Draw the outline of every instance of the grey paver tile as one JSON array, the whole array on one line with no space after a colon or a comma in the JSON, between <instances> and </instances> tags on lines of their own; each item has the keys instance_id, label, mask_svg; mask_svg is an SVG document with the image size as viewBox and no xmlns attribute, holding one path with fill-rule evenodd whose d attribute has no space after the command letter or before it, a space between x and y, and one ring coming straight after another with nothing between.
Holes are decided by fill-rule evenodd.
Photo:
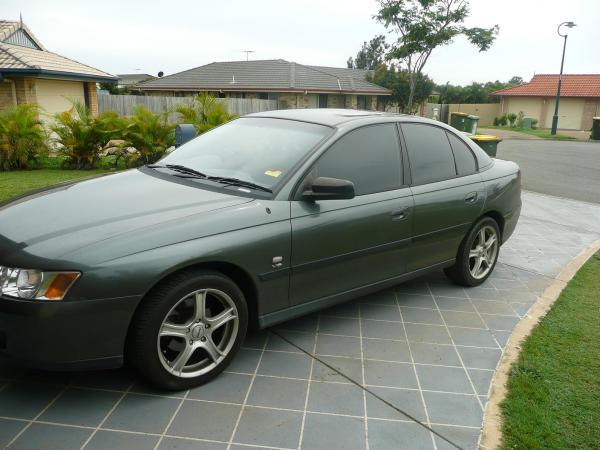
<instances>
[{"instance_id":1,"label":"grey paver tile","mask_svg":"<svg viewBox=\"0 0 600 450\"><path fill-rule=\"evenodd\" d=\"M236 443L277 447L296 448L298 445L303 414L299 412L276 410L260 408L246 407L243 412L234 439Z\"/></svg>"},{"instance_id":2,"label":"grey paver tile","mask_svg":"<svg viewBox=\"0 0 600 450\"><path fill-rule=\"evenodd\" d=\"M479 313L486 314L494 314L514 316L516 314L507 302L503 301L486 301L482 302L474 302L475 307Z\"/></svg>"},{"instance_id":3,"label":"grey paver tile","mask_svg":"<svg viewBox=\"0 0 600 450\"><path fill-rule=\"evenodd\" d=\"M417 383L412 364L405 363L387 362L366 360L364 366L366 384L371 385L391 387L412 388L417 388Z\"/></svg>"},{"instance_id":4,"label":"grey paver tile","mask_svg":"<svg viewBox=\"0 0 600 450\"><path fill-rule=\"evenodd\" d=\"M429 390L449 392L460 393L473 394L473 390L468 378L463 368L444 367L440 366L417 365L416 367L422 389Z\"/></svg>"},{"instance_id":5,"label":"grey paver tile","mask_svg":"<svg viewBox=\"0 0 600 450\"><path fill-rule=\"evenodd\" d=\"M243 403L245 397L252 379L251 375L228 373L223 373L206 384L190 390L187 398L194 399L225 402L232 403Z\"/></svg>"},{"instance_id":6,"label":"grey paver tile","mask_svg":"<svg viewBox=\"0 0 600 450\"><path fill-rule=\"evenodd\" d=\"M262 352L259 350L241 348L237 355L233 358L231 363L227 368L228 371L235 372L248 373L252 374L256 369Z\"/></svg>"},{"instance_id":7,"label":"grey paver tile","mask_svg":"<svg viewBox=\"0 0 600 450\"><path fill-rule=\"evenodd\" d=\"M400 312L397 305L385 305L368 303L360 304L360 311L362 319L369 319L389 321L401 321Z\"/></svg>"},{"instance_id":8,"label":"grey paver tile","mask_svg":"<svg viewBox=\"0 0 600 450\"><path fill-rule=\"evenodd\" d=\"M424 295L415 294L399 293L397 296L397 301L399 306L414 307L436 309L436 306L432 296L428 294Z\"/></svg>"},{"instance_id":9,"label":"grey paver tile","mask_svg":"<svg viewBox=\"0 0 600 450\"><path fill-rule=\"evenodd\" d=\"M456 327L448 327L449 331L454 341L457 346L493 347L494 348L498 346L494 338L494 334L488 330L482 329L472 329Z\"/></svg>"},{"instance_id":10,"label":"grey paver tile","mask_svg":"<svg viewBox=\"0 0 600 450\"><path fill-rule=\"evenodd\" d=\"M247 402L248 405L290 409L303 409L305 401L308 383L305 381L265 377L256 377L252 386L250 392Z\"/></svg>"},{"instance_id":11,"label":"grey paver tile","mask_svg":"<svg viewBox=\"0 0 600 450\"><path fill-rule=\"evenodd\" d=\"M341 372L355 381L360 382L362 378L362 364L360 359L353 358L333 357L318 357L324 362ZM313 367L312 380L319 381L349 382L341 376L335 371L318 361L315 361Z\"/></svg>"},{"instance_id":12,"label":"grey paver tile","mask_svg":"<svg viewBox=\"0 0 600 450\"><path fill-rule=\"evenodd\" d=\"M441 310L453 311L472 312L476 312L471 301L467 299L462 299L447 297L440 297L436 297L437 306Z\"/></svg>"},{"instance_id":13,"label":"grey paver tile","mask_svg":"<svg viewBox=\"0 0 600 450\"><path fill-rule=\"evenodd\" d=\"M504 330L511 331L518 322L519 322L520 318L516 316L503 316L495 315L481 314L481 316L485 322L488 327L493 330Z\"/></svg>"},{"instance_id":14,"label":"grey paver tile","mask_svg":"<svg viewBox=\"0 0 600 450\"><path fill-rule=\"evenodd\" d=\"M342 356L359 358L361 354L360 339L356 337L333 336L327 335L319 335L317 340L316 353L319 355Z\"/></svg>"},{"instance_id":15,"label":"grey paver tile","mask_svg":"<svg viewBox=\"0 0 600 450\"><path fill-rule=\"evenodd\" d=\"M321 311L320 312L321 316L343 317L350 318L359 318L359 302L355 300L355 301L344 302Z\"/></svg>"},{"instance_id":16,"label":"grey paver tile","mask_svg":"<svg viewBox=\"0 0 600 450\"><path fill-rule=\"evenodd\" d=\"M345 318L322 316L319 323L319 333L350 336L360 336L360 331L359 320L356 318Z\"/></svg>"},{"instance_id":17,"label":"grey paver tile","mask_svg":"<svg viewBox=\"0 0 600 450\"><path fill-rule=\"evenodd\" d=\"M488 370L468 369L469 375L478 395L487 395L492 379L494 375L494 371Z\"/></svg>"},{"instance_id":18,"label":"grey paver tile","mask_svg":"<svg viewBox=\"0 0 600 450\"><path fill-rule=\"evenodd\" d=\"M254 331L249 333L246 337L242 346L246 348L251 348L261 350L264 346L266 341L269 336L268 332L265 330L260 330L258 331ZM271 340L274 336L270 336Z\"/></svg>"},{"instance_id":19,"label":"grey paver tile","mask_svg":"<svg viewBox=\"0 0 600 450\"><path fill-rule=\"evenodd\" d=\"M301 449L322 450L337 448L348 450L357 450L364 449L366 444L364 420L360 418L307 413L306 418Z\"/></svg>"},{"instance_id":20,"label":"grey paver tile","mask_svg":"<svg viewBox=\"0 0 600 450\"><path fill-rule=\"evenodd\" d=\"M375 293L364 296L358 299L359 303L371 304L390 305L395 305L395 292L392 290L384 290Z\"/></svg>"},{"instance_id":21,"label":"grey paver tile","mask_svg":"<svg viewBox=\"0 0 600 450\"><path fill-rule=\"evenodd\" d=\"M301 317L300 318L291 320L280 324L275 327L278 329L289 330L293 331L312 332L312 333L316 332L317 324L318 320L317 315L313 314L313 315Z\"/></svg>"},{"instance_id":22,"label":"grey paver tile","mask_svg":"<svg viewBox=\"0 0 600 450\"><path fill-rule=\"evenodd\" d=\"M458 446L466 450L476 450L480 432L480 428L471 428L435 425L432 428L447 439L457 445L451 445L451 444L437 436L435 437L438 450L456 450L456 446Z\"/></svg>"},{"instance_id":23,"label":"grey paver tile","mask_svg":"<svg viewBox=\"0 0 600 450\"><path fill-rule=\"evenodd\" d=\"M12 420L4 419L0 419L0 448L5 448L8 444L27 424L27 422L23 421Z\"/></svg>"},{"instance_id":24,"label":"grey paver tile","mask_svg":"<svg viewBox=\"0 0 600 450\"><path fill-rule=\"evenodd\" d=\"M416 423L383 421L369 418L368 424L369 430L369 450L387 450L391 449L406 450L433 450L433 444L431 434L426 428Z\"/></svg>"},{"instance_id":25,"label":"grey paver tile","mask_svg":"<svg viewBox=\"0 0 600 450\"><path fill-rule=\"evenodd\" d=\"M403 412L416 419L422 421L426 420L425 412L421 396L419 391L414 389L406 389L375 387L369 389L390 403L395 407L393 408L379 399L368 393L366 394L367 416L370 418L374 418L394 420L412 420L406 415Z\"/></svg>"},{"instance_id":26,"label":"grey paver tile","mask_svg":"<svg viewBox=\"0 0 600 450\"><path fill-rule=\"evenodd\" d=\"M444 326L415 324L405 324L407 336L410 342L420 342L444 344L450 344L451 340L449 334Z\"/></svg>"},{"instance_id":27,"label":"grey paver tile","mask_svg":"<svg viewBox=\"0 0 600 450\"><path fill-rule=\"evenodd\" d=\"M53 398L61 392L62 386L31 383L11 383L0 392L0 416L11 418L32 419L43 410Z\"/></svg>"},{"instance_id":28,"label":"grey paver tile","mask_svg":"<svg viewBox=\"0 0 600 450\"><path fill-rule=\"evenodd\" d=\"M39 420L44 421L65 424L95 427L99 425L106 415L120 398L122 394L115 392L96 390L73 388L69 388L43 413Z\"/></svg>"},{"instance_id":29,"label":"grey paver tile","mask_svg":"<svg viewBox=\"0 0 600 450\"><path fill-rule=\"evenodd\" d=\"M143 434L137 434L113 431L99 430L90 441L85 448L87 450L113 450L117 449L122 450L133 450L154 448L160 437Z\"/></svg>"},{"instance_id":30,"label":"grey paver tile","mask_svg":"<svg viewBox=\"0 0 600 450\"><path fill-rule=\"evenodd\" d=\"M308 405L308 411L361 416L364 414L363 395L363 390L352 384L327 383L317 382L311 382Z\"/></svg>"},{"instance_id":31,"label":"grey paver tile","mask_svg":"<svg viewBox=\"0 0 600 450\"><path fill-rule=\"evenodd\" d=\"M364 358L403 362L411 362L409 348L407 342L401 341L384 340L376 339L363 339L363 352Z\"/></svg>"},{"instance_id":32,"label":"grey paver tile","mask_svg":"<svg viewBox=\"0 0 600 450\"><path fill-rule=\"evenodd\" d=\"M426 343L413 342L410 345L415 364L416 363L431 364L453 366L460 366L460 361L453 345L430 344Z\"/></svg>"},{"instance_id":33,"label":"grey paver tile","mask_svg":"<svg viewBox=\"0 0 600 450\"><path fill-rule=\"evenodd\" d=\"M477 399L474 395L453 394L445 393L425 392L423 393L431 421L435 423L480 427L483 416L483 411Z\"/></svg>"},{"instance_id":34,"label":"grey paver tile","mask_svg":"<svg viewBox=\"0 0 600 450\"><path fill-rule=\"evenodd\" d=\"M485 328L485 324L483 322L480 318L478 314L474 313L451 311L442 311L441 313L445 321L448 326L453 326L475 328Z\"/></svg>"},{"instance_id":35,"label":"grey paver tile","mask_svg":"<svg viewBox=\"0 0 600 450\"><path fill-rule=\"evenodd\" d=\"M180 403L180 399L134 394L127 394L109 416L103 426L104 428L151 433L162 433Z\"/></svg>"},{"instance_id":36,"label":"grey paver tile","mask_svg":"<svg viewBox=\"0 0 600 450\"><path fill-rule=\"evenodd\" d=\"M175 417L167 432L170 436L185 437L222 441L228 442L232 433L240 411L242 406L193 401L185 401Z\"/></svg>"},{"instance_id":37,"label":"grey paver tile","mask_svg":"<svg viewBox=\"0 0 600 450\"><path fill-rule=\"evenodd\" d=\"M468 298L465 289L450 282L448 281L442 283L429 283L429 285L431 292L434 296L452 297L459 298Z\"/></svg>"},{"instance_id":38,"label":"grey paver tile","mask_svg":"<svg viewBox=\"0 0 600 450\"><path fill-rule=\"evenodd\" d=\"M468 347L458 347L457 349L466 367L484 369L495 369L502 353L501 349L484 349Z\"/></svg>"},{"instance_id":39,"label":"grey paver tile","mask_svg":"<svg viewBox=\"0 0 600 450\"><path fill-rule=\"evenodd\" d=\"M435 310L406 307L401 307L402 318L406 322L420 323L427 324L435 324L439 325L443 324L443 322L439 312Z\"/></svg>"},{"instance_id":40,"label":"grey paver tile","mask_svg":"<svg viewBox=\"0 0 600 450\"><path fill-rule=\"evenodd\" d=\"M300 354L276 352L264 352L257 373L264 375L268 375L298 378L308 378L310 371L311 360L306 354Z\"/></svg>"},{"instance_id":41,"label":"grey paver tile","mask_svg":"<svg viewBox=\"0 0 600 450\"><path fill-rule=\"evenodd\" d=\"M183 438L165 437L157 449L164 450L225 450L228 448L228 444L224 443L210 442L201 441Z\"/></svg>"},{"instance_id":42,"label":"grey paver tile","mask_svg":"<svg viewBox=\"0 0 600 450\"><path fill-rule=\"evenodd\" d=\"M388 322L373 320L365 320L361 320L363 337L372 338L381 338L390 339L405 340L406 336L401 322Z\"/></svg>"},{"instance_id":43,"label":"grey paver tile","mask_svg":"<svg viewBox=\"0 0 600 450\"><path fill-rule=\"evenodd\" d=\"M45 450L61 450L80 449L94 430L79 428L34 423L22 433L10 447L11 449L20 450L44 449Z\"/></svg>"}]
</instances>

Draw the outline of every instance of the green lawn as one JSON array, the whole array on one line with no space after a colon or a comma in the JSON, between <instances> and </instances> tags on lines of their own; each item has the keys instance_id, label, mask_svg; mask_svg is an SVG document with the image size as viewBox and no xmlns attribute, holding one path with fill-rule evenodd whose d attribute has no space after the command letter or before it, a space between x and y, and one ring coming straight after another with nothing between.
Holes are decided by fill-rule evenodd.
<instances>
[{"instance_id":1,"label":"green lawn","mask_svg":"<svg viewBox=\"0 0 600 450\"><path fill-rule=\"evenodd\" d=\"M526 134L532 135L537 137L545 139L562 140L575 140L574 137L562 134L551 135L549 130L539 129L528 129L516 128L497 126L485 126L484 128L497 129L511 131L520 132Z\"/></svg>"},{"instance_id":2,"label":"green lawn","mask_svg":"<svg viewBox=\"0 0 600 450\"><path fill-rule=\"evenodd\" d=\"M550 311L527 339L522 348L519 360L511 370L508 385L508 395L502 405L504 419L503 432L503 449L600 449L600 251L584 265L564 290Z\"/></svg>"},{"instance_id":3,"label":"green lawn","mask_svg":"<svg viewBox=\"0 0 600 450\"><path fill-rule=\"evenodd\" d=\"M48 186L72 180L80 179L108 172L110 169L82 170L39 169L37 170L14 171L8 172L0 172L0 202L4 201L27 192Z\"/></svg>"}]
</instances>

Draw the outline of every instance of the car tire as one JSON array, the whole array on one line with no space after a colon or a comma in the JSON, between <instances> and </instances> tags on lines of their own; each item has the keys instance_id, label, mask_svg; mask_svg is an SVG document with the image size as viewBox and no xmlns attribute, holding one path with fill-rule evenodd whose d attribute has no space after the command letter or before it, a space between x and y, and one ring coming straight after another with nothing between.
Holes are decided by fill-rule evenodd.
<instances>
[{"instance_id":1,"label":"car tire","mask_svg":"<svg viewBox=\"0 0 600 450\"><path fill-rule=\"evenodd\" d=\"M125 356L127 363L149 382L158 388L170 390L184 390L206 383L225 369L239 349L245 337L248 325L248 309L243 293L231 279L220 273L211 271L187 270L170 277L153 288L142 301L132 320L128 336Z\"/></svg>"},{"instance_id":2,"label":"car tire","mask_svg":"<svg viewBox=\"0 0 600 450\"><path fill-rule=\"evenodd\" d=\"M477 221L463 240L458 251L455 264L444 271L448 278L457 284L463 286L472 287L481 285L491 274L497 262L501 241L501 236L499 227L496 221L492 218L486 216Z\"/></svg>"}]
</instances>

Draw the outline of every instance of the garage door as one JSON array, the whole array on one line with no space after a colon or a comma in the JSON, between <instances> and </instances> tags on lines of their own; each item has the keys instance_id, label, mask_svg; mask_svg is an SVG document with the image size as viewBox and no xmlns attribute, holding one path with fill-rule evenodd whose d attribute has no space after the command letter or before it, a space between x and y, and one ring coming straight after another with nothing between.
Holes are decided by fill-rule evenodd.
<instances>
[{"instance_id":1,"label":"garage door","mask_svg":"<svg viewBox=\"0 0 600 450\"><path fill-rule=\"evenodd\" d=\"M84 102L84 93L83 82L74 81L37 79L36 82L36 92L39 106L48 114L52 114L69 110L72 106L71 100Z\"/></svg>"},{"instance_id":2,"label":"garage door","mask_svg":"<svg viewBox=\"0 0 600 450\"><path fill-rule=\"evenodd\" d=\"M558 123L558 129L569 129L578 130L581 128L582 118L584 107L584 99L561 99L559 104ZM552 119L554 114L555 100L548 100L548 107L546 117L546 127L550 128L552 124Z\"/></svg>"}]
</instances>

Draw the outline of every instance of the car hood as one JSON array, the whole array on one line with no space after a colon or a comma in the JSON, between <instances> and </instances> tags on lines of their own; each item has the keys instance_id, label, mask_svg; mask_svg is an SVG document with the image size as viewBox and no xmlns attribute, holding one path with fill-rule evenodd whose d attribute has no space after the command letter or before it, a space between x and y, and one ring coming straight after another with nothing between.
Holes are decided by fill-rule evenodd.
<instances>
[{"instance_id":1,"label":"car hood","mask_svg":"<svg viewBox=\"0 0 600 450\"><path fill-rule=\"evenodd\" d=\"M117 237L155 228L166 223L176 223L184 218L230 208L252 201L252 199L198 188L155 177L136 170L124 172L55 188L25 197L0 208L0 265L5 261L31 261L31 256L55 261L73 252L95 244L113 240ZM153 242L148 242L144 246L152 249ZM172 241L177 242L177 236L172 236ZM198 229L197 236L203 232Z\"/></svg>"}]
</instances>

